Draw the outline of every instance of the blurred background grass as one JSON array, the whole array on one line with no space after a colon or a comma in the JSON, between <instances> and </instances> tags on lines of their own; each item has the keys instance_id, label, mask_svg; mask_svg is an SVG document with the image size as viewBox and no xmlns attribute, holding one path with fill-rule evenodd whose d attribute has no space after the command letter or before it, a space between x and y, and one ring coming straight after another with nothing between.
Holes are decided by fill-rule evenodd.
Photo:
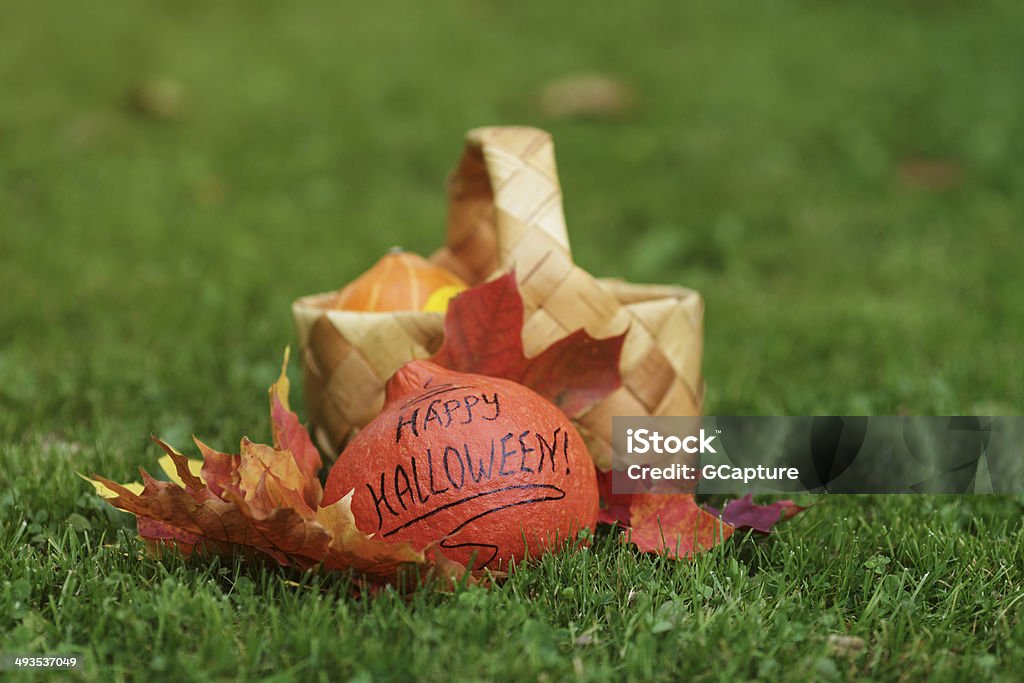
<instances>
[{"instance_id":1,"label":"blurred background grass","mask_svg":"<svg viewBox=\"0 0 1024 683\"><path fill-rule=\"evenodd\" d=\"M102 442L120 467L148 460L146 436L152 431L181 444L194 431L225 447L264 423L263 394L292 335L289 303L299 295L335 288L362 271L393 243L428 254L444 237L444 179L459 155L463 131L478 125L518 123L542 126L555 135L570 233L578 262L596 274L694 286L706 296L706 412L726 414L1019 413L1024 395L1021 240L1024 177L1024 44L1018 39L1024 6L1009 2L878 1L853 4L813 1L611 4L584 11L577 3L462 1L360 5L354 3L38 2L6 2L0 29L0 438L55 433L74 441ZM538 104L538 93L551 81L589 72L605 73L633 91L636 105L617 116L556 116ZM128 106L140 86L157 90L156 105Z\"/></svg>"}]
</instances>

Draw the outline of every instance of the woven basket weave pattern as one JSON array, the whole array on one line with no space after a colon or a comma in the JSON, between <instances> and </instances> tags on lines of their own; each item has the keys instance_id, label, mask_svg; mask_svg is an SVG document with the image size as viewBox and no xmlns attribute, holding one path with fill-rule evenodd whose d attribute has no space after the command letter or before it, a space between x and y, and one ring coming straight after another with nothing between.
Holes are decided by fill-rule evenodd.
<instances>
[{"instance_id":1,"label":"woven basket weave pattern","mask_svg":"<svg viewBox=\"0 0 1024 683\"><path fill-rule=\"evenodd\" d=\"M704 387L701 374L703 301L697 292L682 287L636 284L595 278L573 263L566 229L552 141L547 132L524 127L499 127L470 130L459 166L449 180L449 221L446 245L431 258L473 285L514 268L525 307L523 338L526 353L532 356L580 327L598 339L628 331L620 364L622 387L582 416L577 422L599 467L610 468L611 417L615 415L700 415ZM444 332L441 314L413 312L375 313L323 310L331 294L299 298L293 306L304 368L304 391L318 445L330 454L338 453L352 433L380 412L386 379L407 360L428 357L440 346Z\"/></svg>"}]
</instances>

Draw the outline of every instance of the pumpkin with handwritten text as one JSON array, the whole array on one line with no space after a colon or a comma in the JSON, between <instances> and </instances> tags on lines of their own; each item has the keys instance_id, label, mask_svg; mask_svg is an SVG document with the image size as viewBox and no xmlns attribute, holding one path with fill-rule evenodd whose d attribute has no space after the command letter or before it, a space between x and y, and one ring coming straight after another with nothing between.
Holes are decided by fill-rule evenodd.
<instances>
[{"instance_id":1,"label":"pumpkin with handwritten text","mask_svg":"<svg viewBox=\"0 0 1024 683\"><path fill-rule=\"evenodd\" d=\"M466 283L449 271L430 262L418 255L395 247L371 268L339 291L329 305L333 309L376 312L407 310L444 312L450 299L467 287Z\"/></svg>"},{"instance_id":2,"label":"pumpkin with handwritten text","mask_svg":"<svg viewBox=\"0 0 1024 683\"><path fill-rule=\"evenodd\" d=\"M595 468L580 436L562 411L527 387L508 380L452 371L426 361L411 361L398 370L388 382L384 410L355 437L330 470L322 504L327 506L353 491L352 510L360 530L386 540L407 541L420 550L435 543L448 558L479 568L505 569L509 563L559 548L585 528L593 528L599 508Z\"/></svg>"}]
</instances>

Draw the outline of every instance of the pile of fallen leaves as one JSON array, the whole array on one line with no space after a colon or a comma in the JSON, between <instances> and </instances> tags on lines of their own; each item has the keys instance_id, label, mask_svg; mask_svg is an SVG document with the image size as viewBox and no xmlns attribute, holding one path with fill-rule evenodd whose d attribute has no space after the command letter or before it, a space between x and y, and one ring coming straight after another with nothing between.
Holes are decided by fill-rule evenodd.
<instances>
[{"instance_id":1,"label":"pile of fallen leaves","mask_svg":"<svg viewBox=\"0 0 1024 683\"><path fill-rule=\"evenodd\" d=\"M198 552L226 554L245 553L302 569L351 570L367 585L421 585L425 583L447 588L459 582L489 582L497 576L492 572L473 572L445 557L440 549L441 539L420 551L407 543L391 543L361 532L351 510L352 492L331 505L322 506L321 456L288 403L287 353L280 377L269 390L273 445L256 444L243 437L238 454L221 453L195 439L203 460L191 460L157 439L166 454L160 463L172 481L157 480L141 469L142 483L120 484L96 475L91 481L110 504L136 515L139 534L155 553L170 547L188 556ZM431 361L454 370L507 378L530 388L576 418L620 386L619 358L625 334L597 341L580 329L531 358L525 356L522 343L523 305L513 273L461 293L452 301L445 319L445 342ZM690 494L612 494L610 473L598 474L602 503L599 521L618 525L627 541L644 551L681 559L724 542L739 527L767 533L778 520L794 516L802 509L785 500L769 506L756 506L749 497L731 502L720 512L701 508Z\"/></svg>"},{"instance_id":2,"label":"pile of fallen leaves","mask_svg":"<svg viewBox=\"0 0 1024 683\"><path fill-rule=\"evenodd\" d=\"M323 460L288 403L289 383L283 366L280 378L269 390L273 445L256 444L243 437L239 454L227 454L214 450L195 438L203 460L191 460L156 438L167 455L160 462L172 481L158 481L140 468L143 483L123 485L94 475L97 490L113 505L136 515L139 534L155 553L171 546L187 556L199 551L229 555L237 552L268 556L280 564L304 569L353 570L369 584L395 584L438 581L447 588L459 581L476 582L489 578L448 560L431 546L419 552L407 543L385 542L360 531L351 510L351 493L329 506L320 506L323 490L319 477Z\"/></svg>"}]
</instances>

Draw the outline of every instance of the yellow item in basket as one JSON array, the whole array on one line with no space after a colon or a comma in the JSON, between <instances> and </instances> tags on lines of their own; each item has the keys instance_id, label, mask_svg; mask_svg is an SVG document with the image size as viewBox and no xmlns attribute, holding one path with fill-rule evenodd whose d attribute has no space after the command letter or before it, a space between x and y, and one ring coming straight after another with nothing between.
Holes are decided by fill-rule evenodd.
<instances>
[{"instance_id":1,"label":"yellow item in basket","mask_svg":"<svg viewBox=\"0 0 1024 683\"><path fill-rule=\"evenodd\" d=\"M430 262L418 255L395 248L383 257L370 269L339 291L329 307L334 309L343 310L379 312L383 311L418 310L444 312L451 297L466 288L466 284L459 278L444 268Z\"/></svg>"}]
</instances>

